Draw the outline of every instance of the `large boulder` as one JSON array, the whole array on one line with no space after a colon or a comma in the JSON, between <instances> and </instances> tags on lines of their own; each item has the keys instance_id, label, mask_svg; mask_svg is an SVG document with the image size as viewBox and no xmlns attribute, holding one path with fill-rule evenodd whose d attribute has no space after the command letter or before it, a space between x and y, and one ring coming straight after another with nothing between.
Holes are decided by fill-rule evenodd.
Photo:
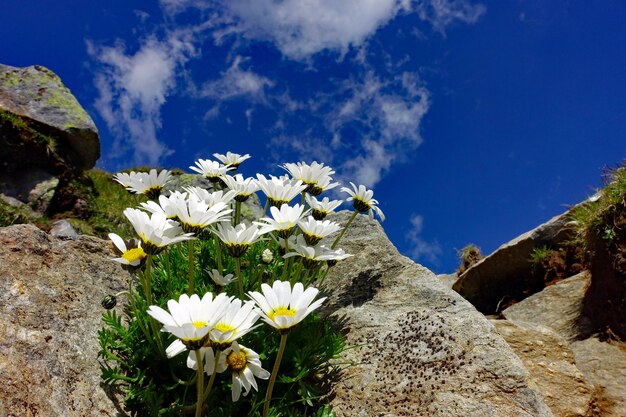
<instances>
[{"instance_id":1,"label":"large boulder","mask_svg":"<svg viewBox=\"0 0 626 417\"><path fill-rule=\"evenodd\" d=\"M31 225L17 225L0 229L0 382L0 416L120 416L122 411L116 407L115 397L102 388L97 354L99 350L97 332L101 325L102 308L98 305L104 296L126 288L129 277L118 265L108 259L113 256L105 240L83 236L73 240L64 241L51 236Z\"/></svg>"},{"instance_id":2,"label":"large boulder","mask_svg":"<svg viewBox=\"0 0 626 417\"><path fill-rule=\"evenodd\" d=\"M521 322L515 323L505 320L492 320L497 330L521 359L530 373L530 379L534 386L541 394L555 416L580 417L587 417L599 415L594 394L594 386L589 383L581 371L577 368L572 350L569 347L567 341L550 329L539 325Z\"/></svg>"},{"instance_id":3,"label":"large boulder","mask_svg":"<svg viewBox=\"0 0 626 417\"><path fill-rule=\"evenodd\" d=\"M346 331L347 345L362 347L345 351L343 360L354 364L345 369L333 389L331 405L338 416L348 417L373 416L429 416L462 417L503 416L536 417L553 415L542 398L529 384L529 374L521 361L498 334L491 323L470 304L444 284L430 271L399 254L378 223L359 215L343 238L339 246L355 256L340 263L331 270L322 286L331 294L325 309ZM346 224L350 213L342 211L333 220Z\"/></svg>"},{"instance_id":4,"label":"large boulder","mask_svg":"<svg viewBox=\"0 0 626 417\"><path fill-rule=\"evenodd\" d=\"M34 193L38 195L37 188L42 183L48 184L56 178L60 179L63 188L83 170L92 168L100 155L100 149L98 132L91 118L56 74L41 66L32 66L20 68L0 64L0 155L0 193L15 197L24 202L31 202Z\"/></svg>"},{"instance_id":5,"label":"large boulder","mask_svg":"<svg viewBox=\"0 0 626 417\"><path fill-rule=\"evenodd\" d=\"M577 341L571 344L571 348L574 354L577 367L582 371L585 376L595 387L595 393L601 417L622 417L626 415L626 342L610 342L600 341L596 336L581 341Z\"/></svg>"},{"instance_id":6,"label":"large boulder","mask_svg":"<svg viewBox=\"0 0 626 417\"><path fill-rule=\"evenodd\" d=\"M504 310L502 314L507 320L525 323L532 323L550 328L568 341L578 340L588 337L593 330L591 320L583 314L583 301L591 282L591 277L589 271L585 271L546 288L539 292Z\"/></svg>"},{"instance_id":7,"label":"large boulder","mask_svg":"<svg viewBox=\"0 0 626 417\"><path fill-rule=\"evenodd\" d=\"M501 311L506 302L512 300L520 300L544 288L544 280L532 272L531 255L534 249L545 245L554 246L566 240L571 236L571 232L566 226L569 220L566 212L551 219L547 222L501 246L492 253L467 269L454 284L453 289L469 301L480 311L486 314L491 314Z\"/></svg>"}]
</instances>

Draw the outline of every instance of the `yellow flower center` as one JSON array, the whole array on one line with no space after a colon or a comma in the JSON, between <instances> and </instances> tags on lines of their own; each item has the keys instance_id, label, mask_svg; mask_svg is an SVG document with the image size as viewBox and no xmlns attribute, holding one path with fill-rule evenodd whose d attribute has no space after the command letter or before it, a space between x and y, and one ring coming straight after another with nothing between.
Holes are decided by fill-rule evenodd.
<instances>
[{"instance_id":1,"label":"yellow flower center","mask_svg":"<svg viewBox=\"0 0 626 417\"><path fill-rule=\"evenodd\" d=\"M197 329L205 327L207 324L207 322L205 321L195 321L191 323L197 328Z\"/></svg>"},{"instance_id":2,"label":"yellow flower center","mask_svg":"<svg viewBox=\"0 0 626 417\"><path fill-rule=\"evenodd\" d=\"M247 357L243 350L238 353L234 352L234 351L230 353L227 357L227 362L229 366L233 371L238 372L244 370L247 364Z\"/></svg>"},{"instance_id":3,"label":"yellow flower center","mask_svg":"<svg viewBox=\"0 0 626 417\"><path fill-rule=\"evenodd\" d=\"M125 259L131 263L141 260L146 257L146 254L141 247L139 247L128 250L122 254L122 258Z\"/></svg>"},{"instance_id":4,"label":"yellow flower center","mask_svg":"<svg viewBox=\"0 0 626 417\"><path fill-rule=\"evenodd\" d=\"M224 333L226 333L230 331L233 331L233 335L235 332L234 333L235 328L234 327L228 324L224 323L218 323L214 328Z\"/></svg>"},{"instance_id":5,"label":"yellow flower center","mask_svg":"<svg viewBox=\"0 0 626 417\"><path fill-rule=\"evenodd\" d=\"M275 321L275 317L278 316L288 316L292 317L296 315L296 310L291 309L288 307L279 307L269 312L268 317L273 321Z\"/></svg>"}]
</instances>

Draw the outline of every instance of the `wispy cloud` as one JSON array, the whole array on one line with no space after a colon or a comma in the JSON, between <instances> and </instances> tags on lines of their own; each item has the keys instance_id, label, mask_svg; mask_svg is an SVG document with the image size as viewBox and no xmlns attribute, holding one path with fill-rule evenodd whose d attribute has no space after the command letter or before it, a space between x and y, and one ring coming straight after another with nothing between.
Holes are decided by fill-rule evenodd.
<instances>
[{"instance_id":1,"label":"wispy cloud","mask_svg":"<svg viewBox=\"0 0 626 417\"><path fill-rule=\"evenodd\" d=\"M285 0L278 2L271 0L229 0L222 3L229 12L238 18L238 31L248 38L271 40L285 56L294 59L303 59L323 50L335 50L346 52L350 46L359 45L380 27L385 24L404 8L408 2L395 0L346 0L342 1L330 0Z\"/></svg>"},{"instance_id":2,"label":"wispy cloud","mask_svg":"<svg viewBox=\"0 0 626 417\"><path fill-rule=\"evenodd\" d=\"M439 257L442 253L442 248L438 242L429 242L421 237L424 223L423 217L419 214L413 213L409 218L410 227L405 236L405 240L410 244L409 255L415 261L425 260L435 264L439 261Z\"/></svg>"},{"instance_id":3,"label":"wispy cloud","mask_svg":"<svg viewBox=\"0 0 626 417\"><path fill-rule=\"evenodd\" d=\"M476 23L481 16L486 12L486 7L482 4L473 4L466 0L430 0L418 2L414 9L417 11L421 19L427 21L432 25L434 30L444 35L446 27L455 22L459 22L471 24Z\"/></svg>"},{"instance_id":4,"label":"wispy cloud","mask_svg":"<svg viewBox=\"0 0 626 417\"><path fill-rule=\"evenodd\" d=\"M250 70L242 69L242 63L246 61L240 56L236 56L232 64L218 79L209 81L203 85L198 93L200 97L210 98L219 101L225 101L237 98L243 97L253 102L266 102L265 93L266 89L273 86L273 81Z\"/></svg>"},{"instance_id":5,"label":"wispy cloud","mask_svg":"<svg viewBox=\"0 0 626 417\"><path fill-rule=\"evenodd\" d=\"M197 53L191 38L191 33L187 31L176 31L171 33L164 39L159 39L154 36L146 38L135 52L129 52L127 46L120 42L112 46L97 45L91 41L87 43L88 51L93 59L101 65L95 76L95 85L99 92L95 107L106 123L108 128L115 136L114 151L119 153L132 150L135 164L144 164L157 165L162 159L173 151L166 147L158 138L158 131L161 126L161 108L176 85L177 76L183 64Z\"/></svg>"}]
</instances>

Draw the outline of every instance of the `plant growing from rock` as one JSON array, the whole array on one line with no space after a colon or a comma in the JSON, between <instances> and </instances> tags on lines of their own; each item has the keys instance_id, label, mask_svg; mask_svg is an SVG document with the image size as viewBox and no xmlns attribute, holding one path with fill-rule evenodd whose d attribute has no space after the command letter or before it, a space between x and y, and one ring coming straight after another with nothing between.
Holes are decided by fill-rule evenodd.
<instances>
[{"instance_id":1,"label":"plant growing from rock","mask_svg":"<svg viewBox=\"0 0 626 417\"><path fill-rule=\"evenodd\" d=\"M350 221L343 227L331 221L319 219L338 207L341 201L317 200L316 196L338 185L332 182L333 169L315 162L283 165L291 176L246 178L234 172L249 155L215 154L220 161L200 160L191 168L211 181L212 188L189 187L162 196L163 188L169 177L167 172L131 173L118 174L115 179L133 193L144 193L153 200L123 211L136 232L136 238L127 240L115 234L110 235L117 253L115 260L132 273L122 315L113 308L103 314L104 326L99 333L102 374L104 382L122 392L128 409L147 415L275 416L280 415L329 417L335 415L322 401L328 389L330 376L338 365L334 361L345 348L345 339L316 313L325 299L313 285L322 281L332 266L351 255L336 247L357 212L382 213L371 191L362 186L345 189L356 210ZM262 218L252 222L241 221L242 203L260 189L267 200ZM107 308L115 307L116 297L110 295L102 304ZM300 204L290 205L296 196L301 196Z\"/></svg>"},{"instance_id":2,"label":"plant growing from rock","mask_svg":"<svg viewBox=\"0 0 626 417\"><path fill-rule=\"evenodd\" d=\"M594 319L597 330L615 335L622 340L626 339L626 324L623 319L626 314L626 162L620 166L607 171L604 179L605 187L585 202L572 209L570 223L575 234L571 244L582 248L583 263L591 271L592 281L585 298L585 314Z\"/></svg>"},{"instance_id":3,"label":"plant growing from rock","mask_svg":"<svg viewBox=\"0 0 626 417\"><path fill-rule=\"evenodd\" d=\"M483 256L481 253L480 248L473 244L467 244L464 248L458 251L458 255L461 261L461 263L457 269L457 274L459 275L463 274L466 270L483 258Z\"/></svg>"}]
</instances>

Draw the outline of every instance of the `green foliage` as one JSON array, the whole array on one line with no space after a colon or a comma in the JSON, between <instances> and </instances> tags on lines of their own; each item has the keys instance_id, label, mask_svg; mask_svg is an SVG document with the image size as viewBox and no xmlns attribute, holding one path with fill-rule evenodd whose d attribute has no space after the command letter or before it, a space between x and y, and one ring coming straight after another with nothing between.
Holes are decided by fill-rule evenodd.
<instances>
[{"instance_id":1,"label":"green foliage","mask_svg":"<svg viewBox=\"0 0 626 417\"><path fill-rule=\"evenodd\" d=\"M570 214L574 235L573 243L583 246L587 244L589 236L594 236L601 237L609 246L615 238L616 230L620 230L620 225L615 224L616 219L623 215L626 209L626 162L621 166L614 169L608 170L604 177L605 187L597 192L593 198L573 208Z\"/></svg>"},{"instance_id":2,"label":"green foliage","mask_svg":"<svg viewBox=\"0 0 626 417\"><path fill-rule=\"evenodd\" d=\"M4 227L16 224L27 223L29 220L28 214L22 210L7 203L0 199L0 227Z\"/></svg>"},{"instance_id":3,"label":"green foliage","mask_svg":"<svg viewBox=\"0 0 626 417\"><path fill-rule=\"evenodd\" d=\"M535 265L539 265L543 263L548 257L550 254L550 250L547 246L543 245L544 246L537 247L532 250L530 256L530 262Z\"/></svg>"},{"instance_id":4,"label":"green foliage","mask_svg":"<svg viewBox=\"0 0 626 417\"><path fill-rule=\"evenodd\" d=\"M150 318L146 312L148 308L140 282L146 278L140 270L129 282L132 296L121 315L112 310L103 315L104 326L99 333L101 368L104 382L124 394L126 407L140 415L159 416L178 416L194 405L196 399L195 380L197 374L186 366L187 352L170 359L165 358L164 350L175 338L168 333L158 332L159 341L152 336ZM345 338L333 329L330 324L313 313L289 333L287 345L273 393L270 414L274 416L304 416L333 417L331 409L322 403L330 387L329 383L337 373L337 358L345 348ZM277 243L272 240L253 244L242 258L242 272L245 292L259 290L261 283L280 279L286 267L285 276L306 286L321 276L324 268L320 267L308 270L295 260L285 261L280 257ZM176 299L188 289L189 244L184 242L173 246L154 257L150 275L153 303L165 308L168 299ZM217 375L215 384L207 401L211 416L261 416L267 381L258 380L259 391L252 391L235 402L231 402L231 378L228 371ZM212 237L207 240L200 239L193 242L195 293L200 294L219 291L205 271L218 268L216 242ZM252 332L242 337L239 342L259 353L264 369L271 370L278 350L280 338L277 332L269 326L263 324ZM222 246L221 257L224 273L235 273L235 260L227 257ZM274 254L274 261L267 266L259 261L261 253L268 246ZM239 296L236 282L224 288L229 294Z\"/></svg>"},{"instance_id":5,"label":"green foliage","mask_svg":"<svg viewBox=\"0 0 626 417\"><path fill-rule=\"evenodd\" d=\"M113 176L106 172L97 169L93 169L85 172L85 176L93 182L93 190L86 195L89 209L88 217L81 219L74 218L69 220L73 227L80 233L106 238L108 233L115 233L123 237L130 237L134 235L134 230L123 215L123 210L128 207L135 207L147 199L143 195L130 194L118 183L114 181Z\"/></svg>"}]
</instances>

